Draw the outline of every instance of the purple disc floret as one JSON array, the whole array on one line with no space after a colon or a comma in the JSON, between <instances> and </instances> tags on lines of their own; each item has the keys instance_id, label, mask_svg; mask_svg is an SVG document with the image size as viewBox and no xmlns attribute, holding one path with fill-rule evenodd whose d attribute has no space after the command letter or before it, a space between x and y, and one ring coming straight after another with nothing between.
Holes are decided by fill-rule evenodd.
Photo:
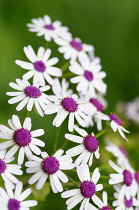
<instances>
[{"instance_id":1,"label":"purple disc floret","mask_svg":"<svg viewBox=\"0 0 139 210\"><path fill-rule=\"evenodd\" d=\"M124 184L127 186L131 186L133 179L133 177L130 171L126 170L123 171L124 180Z\"/></svg>"},{"instance_id":2,"label":"purple disc floret","mask_svg":"<svg viewBox=\"0 0 139 210\"><path fill-rule=\"evenodd\" d=\"M128 201L125 196L124 201L124 203L127 208L131 208L133 205L133 198L131 197Z\"/></svg>"},{"instance_id":3,"label":"purple disc floret","mask_svg":"<svg viewBox=\"0 0 139 210\"><path fill-rule=\"evenodd\" d=\"M22 129L19 129L14 132L13 139L18 146L21 147L23 146L24 147L28 145L29 145L29 144L31 141L31 135L30 131L26 130L28 129L20 128Z\"/></svg>"},{"instance_id":4,"label":"purple disc floret","mask_svg":"<svg viewBox=\"0 0 139 210\"><path fill-rule=\"evenodd\" d=\"M112 209L108 206L105 206L100 209L101 210L110 210Z\"/></svg>"},{"instance_id":5,"label":"purple disc floret","mask_svg":"<svg viewBox=\"0 0 139 210\"><path fill-rule=\"evenodd\" d=\"M43 26L45 27L43 28L50 30L55 30L55 28L52 24L48 24Z\"/></svg>"},{"instance_id":6,"label":"purple disc floret","mask_svg":"<svg viewBox=\"0 0 139 210\"><path fill-rule=\"evenodd\" d=\"M96 187L94 183L91 181L85 181L80 184L80 189L82 196L86 198L90 198L94 195L96 191Z\"/></svg>"},{"instance_id":7,"label":"purple disc floret","mask_svg":"<svg viewBox=\"0 0 139 210\"><path fill-rule=\"evenodd\" d=\"M67 97L63 99L62 98L61 105L62 105L64 109L70 113L70 112L74 112L77 111L78 107L78 104L73 98Z\"/></svg>"},{"instance_id":8,"label":"purple disc floret","mask_svg":"<svg viewBox=\"0 0 139 210\"><path fill-rule=\"evenodd\" d=\"M94 78L93 73L87 70L84 70L84 76L90 83Z\"/></svg>"},{"instance_id":9,"label":"purple disc floret","mask_svg":"<svg viewBox=\"0 0 139 210\"><path fill-rule=\"evenodd\" d=\"M6 167L6 163L1 159L0 160L0 174L1 174L5 171Z\"/></svg>"},{"instance_id":10,"label":"purple disc floret","mask_svg":"<svg viewBox=\"0 0 139 210\"><path fill-rule=\"evenodd\" d=\"M136 172L134 176L136 181L138 184L139 186L139 171L137 172Z\"/></svg>"},{"instance_id":11,"label":"purple disc floret","mask_svg":"<svg viewBox=\"0 0 139 210\"><path fill-rule=\"evenodd\" d=\"M91 135L88 135L84 137L83 142L84 145L86 149L87 150L92 153L96 151L97 150L99 146L99 142L98 141L96 137L95 139L95 137Z\"/></svg>"},{"instance_id":12,"label":"purple disc floret","mask_svg":"<svg viewBox=\"0 0 139 210\"><path fill-rule=\"evenodd\" d=\"M122 121L118 118L119 117L114 114L109 114L110 120L111 120L115 121L118 125L122 125L123 124Z\"/></svg>"},{"instance_id":13,"label":"purple disc floret","mask_svg":"<svg viewBox=\"0 0 139 210\"><path fill-rule=\"evenodd\" d=\"M10 199L8 203L8 209L11 210L19 210L20 208L20 202L18 200L14 199Z\"/></svg>"},{"instance_id":14,"label":"purple disc floret","mask_svg":"<svg viewBox=\"0 0 139 210\"><path fill-rule=\"evenodd\" d=\"M37 70L39 72L44 72L46 69L46 65L41 61L36 61L35 63L34 61L34 66L35 70Z\"/></svg>"},{"instance_id":15,"label":"purple disc floret","mask_svg":"<svg viewBox=\"0 0 139 210\"><path fill-rule=\"evenodd\" d=\"M52 174L56 173L59 169L59 165L60 165L58 160L54 157L50 157L52 156L46 158L42 161L41 166L43 171L49 175Z\"/></svg>"},{"instance_id":16,"label":"purple disc floret","mask_svg":"<svg viewBox=\"0 0 139 210\"><path fill-rule=\"evenodd\" d=\"M82 51L83 49L82 43L78 41L77 42L74 38L70 43L71 46L78 51Z\"/></svg>"},{"instance_id":17,"label":"purple disc floret","mask_svg":"<svg viewBox=\"0 0 139 210\"><path fill-rule=\"evenodd\" d=\"M103 112L102 111L104 110L104 106L97 100L99 99L94 98L90 98L90 102L96 107L97 111Z\"/></svg>"},{"instance_id":18,"label":"purple disc floret","mask_svg":"<svg viewBox=\"0 0 139 210\"><path fill-rule=\"evenodd\" d=\"M33 86L29 86L25 88L24 91L25 95L30 98L37 98L41 96L41 92L37 87Z\"/></svg>"}]
</instances>

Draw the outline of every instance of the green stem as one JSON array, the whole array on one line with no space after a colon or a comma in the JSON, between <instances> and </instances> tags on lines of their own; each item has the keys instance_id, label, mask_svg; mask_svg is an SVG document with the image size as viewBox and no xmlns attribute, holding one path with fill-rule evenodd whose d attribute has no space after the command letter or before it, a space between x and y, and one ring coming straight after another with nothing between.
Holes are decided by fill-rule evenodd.
<instances>
[{"instance_id":1,"label":"green stem","mask_svg":"<svg viewBox=\"0 0 139 210\"><path fill-rule=\"evenodd\" d=\"M69 62L68 60L67 62L62 65L60 69L63 71L61 72L65 72L68 68L70 63Z\"/></svg>"},{"instance_id":2,"label":"green stem","mask_svg":"<svg viewBox=\"0 0 139 210\"><path fill-rule=\"evenodd\" d=\"M61 126L57 128L56 136L54 146L54 153L55 153L57 148L58 138Z\"/></svg>"},{"instance_id":3,"label":"green stem","mask_svg":"<svg viewBox=\"0 0 139 210\"><path fill-rule=\"evenodd\" d=\"M72 77L74 74L70 72L71 73L66 73L64 74L60 77L58 78L63 78Z\"/></svg>"},{"instance_id":4,"label":"green stem","mask_svg":"<svg viewBox=\"0 0 139 210\"><path fill-rule=\"evenodd\" d=\"M26 110L21 119L21 123L23 123L26 117L29 117L29 113L31 113L27 110Z\"/></svg>"},{"instance_id":5,"label":"green stem","mask_svg":"<svg viewBox=\"0 0 139 210\"><path fill-rule=\"evenodd\" d=\"M108 131L108 127L107 125L104 129L97 134L96 133L96 138L100 137L101 136L106 133L107 129Z\"/></svg>"},{"instance_id":6,"label":"green stem","mask_svg":"<svg viewBox=\"0 0 139 210\"><path fill-rule=\"evenodd\" d=\"M75 181L68 175L67 175L69 179L75 186L79 186L79 184Z\"/></svg>"},{"instance_id":7,"label":"green stem","mask_svg":"<svg viewBox=\"0 0 139 210\"><path fill-rule=\"evenodd\" d=\"M109 179L109 177L107 176L101 175L100 178L105 179Z\"/></svg>"}]
</instances>

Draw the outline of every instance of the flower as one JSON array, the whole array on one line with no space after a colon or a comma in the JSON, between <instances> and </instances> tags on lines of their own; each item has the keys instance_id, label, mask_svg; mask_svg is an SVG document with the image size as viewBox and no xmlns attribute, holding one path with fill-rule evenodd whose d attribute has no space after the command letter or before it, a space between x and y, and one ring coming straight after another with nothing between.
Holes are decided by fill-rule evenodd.
<instances>
[{"instance_id":1,"label":"flower","mask_svg":"<svg viewBox=\"0 0 139 210\"><path fill-rule=\"evenodd\" d=\"M93 155L95 155L95 156L98 160L100 156L99 151L99 143L97 139L98 138L95 138L93 131L90 136L85 130L81 129L77 126L74 126L75 130L82 136L79 136L71 134L65 134L65 138L69 140L74 142L79 143L79 145L72 148L68 150L67 150L66 154L70 155L71 157L79 155L79 156L74 163L76 167L81 164L86 164L89 160L89 166L91 166L93 161Z\"/></svg>"},{"instance_id":2,"label":"flower","mask_svg":"<svg viewBox=\"0 0 139 210\"><path fill-rule=\"evenodd\" d=\"M31 184L35 184L33 183L37 182L36 187L36 189L40 190L42 188L48 177L49 175L50 179L50 182L52 190L55 193L62 192L63 190L62 184L61 184L60 180L65 183L69 182L68 181L68 177L60 170L66 170L73 169L74 167L74 165L70 156L66 155L61 156L64 152L64 151L60 149L52 156L47 156L49 155L45 152L42 152L41 155L42 158L33 155L29 157L32 158L30 159L32 160L25 163L25 166L28 167L26 171L28 173L36 173L29 179L28 183Z\"/></svg>"},{"instance_id":3,"label":"flower","mask_svg":"<svg viewBox=\"0 0 139 210\"><path fill-rule=\"evenodd\" d=\"M61 46L61 47L58 48L58 50L60 53L64 53L64 57L67 61L69 59L73 60L77 60L75 59L80 57L78 56L81 54L84 56L86 53L87 52L93 51L94 49L94 47L90 45L84 44L82 43L81 39L77 38L72 38L72 36L67 36L63 38L56 38L55 41L57 44Z\"/></svg>"},{"instance_id":4,"label":"flower","mask_svg":"<svg viewBox=\"0 0 139 210\"><path fill-rule=\"evenodd\" d=\"M122 138L126 139L127 142L128 140L125 135L124 132L129 133L131 133L125 129L122 125L123 125L123 123L118 116L112 113L108 115L103 114L103 113L100 112L96 114L95 117L99 119L104 120L110 121L110 125L113 131L116 132L118 130L120 134L122 137Z\"/></svg>"},{"instance_id":5,"label":"flower","mask_svg":"<svg viewBox=\"0 0 139 210\"><path fill-rule=\"evenodd\" d=\"M14 160L14 157L12 157L9 159L7 159L5 158L6 150L1 150L0 153L0 174L3 179L6 183L13 188L14 188L14 184L18 183L18 179L12 174L18 175L22 175L23 172L19 169L21 169L21 166L16 164L8 164Z\"/></svg>"},{"instance_id":6,"label":"flower","mask_svg":"<svg viewBox=\"0 0 139 210\"><path fill-rule=\"evenodd\" d=\"M95 201L96 203L95 203L100 209L101 210L112 210L108 205L107 199L108 195L107 197L107 192L103 191L102 198L103 198L103 202L98 198L99 199ZM97 201L98 202L96 202L96 201Z\"/></svg>"},{"instance_id":7,"label":"flower","mask_svg":"<svg viewBox=\"0 0 139 210\"><path fill-rule=\"evenodd\" d=\"M33 206L35 206L37 205L37 201L33 200L29 200L25 201L23 200L25 199L31 194L31 190L30 188L25 190L26 191L22 192L23 187L23 183L22 182L18 182L16 185L15 190L14 192L11 188L11 186L6 183L5 185L6 191L2 188L0 186L0 209L3 210L26 210Z\"/></svg>"},{"instance_id":8,"label":"flower","mask_svg":"<svg viewBox=\"0 0 139 210\"><path fill-rule=\"evenodd\" d=\"M134 208L132 207L137 206L139 207L139 200L135 200L137 199L133 196L129 196L131 197L127 199L124 195L125 194L121 194L121 192L120 194L122 187L121 185L114 185L114 189L117 191L114 193L114 197L118 200L116 200L113 202L113 206L116 207L115 210L133 210Z\"/></svg>"},{"instance_id":9,"label":"flower","mask_svg":"<svg viewBox=\"0 0 139 210\"><path fill-rule=\"evenodd\" d=\"M18 60L15 61L16 64L20 66L24 69L28 70L28 72L27 73L23 75L23 79L25 79L27 80L33 77L33 84L37 84L41 86L44 86L45 84L45 80L50 84L52 85L53 84L53 80L50 76L54 76L58 77L62 75L61 69L52 66L58 62L58 58L56 57L49 59L49 58L51 54L51 50L49 49L45 50L45 48L43 47L39 47L37 54L37 56L35 53L32 47L30 45L26 47L24 47L24 51L27 57L31 62L27 62Z\"/></svg>"},{"instance_id":10,"label":"flower","mask_svg":"<svg viewBox=\"0 0 139 210\"><path fill-rule=\"evenodd\" d=\"M100 174L97 167L93 173L92 177L90 177L90 174L88 165L84 164L83 164L79 166L77 168L77 173L79 178L81 182L79 187L76 189L69 190L64 192L61 194L62 198L69 198L66 202L68 210L72 209L75 206L82 201L82 203L80 207L80 209L84 210L88 210L89 208L87 207L91 206L89 204L90 197L94 202L99 199L95 193L98 191L102 190L103 186L102 184L97 184L98 181L100 177Z\"/></svg>"},{"instance_id":11,"label":"flower","mask_svg":"<svg viewBox=\"0 0 139 210\"><path fill-rule=\"evenodd\" d=\"M61 22L60 21L56 21L52 23L52 22L49 16L47 15L46 14L43 18L40 18L36 19L34 17L31 21L33 22L28 24L27 25L28 29L29 27L29 31L33 32L37 32L37 36L44 36L45 40L47 41L51 41L51 39L54 39L60 37L65 37L70 36L70 33L68 32L68 28L64 26L61 26Z\"/></svg>"},{"instance_id":12,"label":"flower","mask_svg":"<svg viewBox=\"0 0 139 210\"><path fill-rule=\"evenodd\" d=\"M30 111L32 110L34 104L39 114L43 117L44 115L43 110L44 112L45 106L45 105L49 103L49 102L47 99L47 95L44 93L42 92L49 90L50 88L50 86L39 87L38 85L30 85L30 83L28 81L24 80L16 79L16 83L11 82L9 85L16 90L20 90L17 92L7 92L6 94L10 96L14 96L13 98L8 101L8 103L13 104L19 102L20 102L16 108L17 112L18 111L22 110L27 104L27 110Z\"/></svg>"},{"instance_id":13,"label":"flower","mask_svg":"<svg viewBox=\"0 0 139 210\"><path fill-rule=\"evenodd\" d=\"M82 93L84 95L88 93L88 92L90 93L92 97L96 97L97 90L98 91L103 94L107 92L106 91L107 86L106 85L103 81L102 79L106 77L106 73L103 71L99 71L101 70L100 59L95 57L93 61L90 61L89 57L85 54L85 55L80 54L78 57L80 64L75 61L71 61L71 65L69 68L69 70L75 74L79 75L70 79L71 82L77 84L77 88L76 86L77 91Z\"/></svg>"},{"instance_id":14,"label":"flower","mask_svg":"<svg viewBox=\"0 0 139 210\"><path fill-rule=\"evenodd\" d=\"M125 113L127 118L132 120L134 123L139 124L139 97L136 98L132 101L127 103L126 105L125 103Z\"/></svg>"},{"instance_id":15,"label":"flower","mask_svg":"<svg viewBox=\"0 0 139 210\"><path fill-rule=\"evenodd\" d=\"M10 159L17 151L19 148L18 160L18 164L21 166L24 160L24 157L25 153L28 158L29 160L29 156L32 154L31 149L35 154L39 155L41 152L40 148L37 147L39 146L44 147L45 145L45 143L37 138L35 138L44 134L44 130L43 129L33 130L35 131L30 131L32 126L31 119L32 118L26 117L23 123L23 128L17 115L13 115L12 118L13 119L8 120L8 122L9 126L13 129L11 129L3 125L0 125L0 138L5 139L9 139L11 140L0 143L0 150L2 150L8 148L12 146L12 148L6 153L5 157L6 159Z\"/></svg>"},{"instance_id":16,"label":"flower","mask_svg":"<svg viewBox=\"0 0 139 210\"><path fill-rule=\"evenodd\" d=\"M48 96L48 100L49 100L53 103L49 105L46 105L45 112L45 114L50 114L57 113L57 114L53 121L53 125L57 127L59 127L68 115L69 115L68 127L69 131L73 131L74 123L74 117L82 127L85 127L85 123L84 120L86 117L85 113L84 115L83 103L85 103L78 99L78 96L74 94L72 96L66 89L65 91L61 91L61 88L60 91L54 91L54 89L58 89L59 88L56 82L55 87L53 87L53 90L55 94L56 95Z\"/></svg>"},{"instance_id":17,"label":"flower","mask_svg":"<svg viewBox=\"0 0 139 210\"><path fill-rule=\"evenodd\" d=\"M109 163L111 166L118 174L110 174L110 178L111 177L109 181L109 184L117 184L122 182L123 184L123 185L120 192L119 196L120 198L123 194L126 198L126 199L130 199L131 196L135 197L134 196L136 195L138 186L133 175L134 174L134 170L133 169L128 162L125 162L118 165L120 166L118 166L110 160L109 159Z\"/></svg>"}]
</instances>

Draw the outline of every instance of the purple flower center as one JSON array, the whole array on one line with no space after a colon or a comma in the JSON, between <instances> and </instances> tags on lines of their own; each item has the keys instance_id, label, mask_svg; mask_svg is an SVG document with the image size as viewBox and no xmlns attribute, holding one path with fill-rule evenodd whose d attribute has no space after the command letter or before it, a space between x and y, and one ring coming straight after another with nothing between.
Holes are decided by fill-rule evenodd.
<instances>
[{"instance_id":1,"label":"purple flower center","mask_svg":"<svg viewBox=\"0 0 139 210\"><path fill-rule=\"evenodd\" d=\"M125 196L124 201L124 203L127 208L129 208L133 206L133 200L131 196L130 200L127 200Z\"/></svg>"},{"instance_id":2,"label":"purple flower center","mask_svg":"<svg viewBox=\"0 0 139 210\"><path fill-rule=\"evenodd\" d=\"M10 199L8 203L8 209L11 210L19 210L20 208L20 202L18 200L14 199Z\"/></svg>"},{"instance_id":3,"label":"purple flower center","mask_svg":"<svg viewBox=\"0 0 139 210\"><path fill-rule=\"evenodd\" d=\"M122 125L122 121L114 114L109 114L110 119L114 121L119 125Z\"/></svg>"},{"instance_id":4,"label":"purple flower center","mask_svg":"<svg viewBox=\"0 0 139 210\"><path fill-rule=\"evenodd\" d=\"M41 92L37 87L33 86L29 86L24 89L24 93L25 93L27 97L33 98L37 98L41 96Z\"/></svg>"},{"instance_id":5,"label":"purple flower center","mask_svg":"<svg viewBox=\"0 0 139 210\"><path fill-rule=\"evenodd\" d=\"M84 145L86 149L87 150L92 153L93 152L94 152L98 149L99 143L97 139L93 136L92 135L88 135L84 137L83 142Z\"/></svg>"},{"instance_id":6,"label":"purple flower center","mask_svg":"<svg viewBox=\"0 0 139 210\"><path fill-rule=\"evenodd\" d=\"M130 171L126 170L124 170L123 173L124 178L124 182L126 186L130 186L132 184L133 178L133 177Z\"/></svg>"},{"instance_id":7,"label":"purple flower center","mask_svg":"<svg viewBox=\"0 0 139 210\"><path fill-rule=\"evenodd\" d=\"M28 129L20 128L22 129L19 129L14 132L13 139L18 146L20 147L24 146L23 147L27 145L31 142L31 136L30 131L26 130Z\"/></svg>"},{"instance_id":8,"label":"purple flower center","mask_svg":"<svg viewBox=\"0 0 139 210\"><path fill-rule=\"evenodd\" d=\"M108 206L106 206L100 209L101 210L110 210L112 209Z\"/></svg>"},{"instance_id":9,"label":"purple flower center","mask_svg":"<svg viewBox=\"0 0 139 210\"><path fill-rule=\"evenodd\" d=\"M46 65L41 61L36 61L34 64L35 71L36 70L40 72L44 72L46 69Z\"/></svg>"},{"instance_id":10,"label":"purple flower center","mask_svg":"<svg viewBox=\"0 0 139 210\"><path fill-rule=\"evenodd\" d=\"M119 145L119 149L123 154L126 158L128 158L128 154L124 148L120 146Z\"/></svg>"},{"instance_id":11,"label":"purple flower center","mask_svg":"<svg viewBox=\"0 0 139 210\"><path fill-rule=\"evenodd\" d=\"M50 30L55 30L55 27L51 24L47 24L49 25L44 25L44 28Z\"/></svg>"},{"instance_id":12,"label":"purple flower center","mask_svg":"<svg viewBox=\"0 0 139 210\"><path fill-rule=\"evenodd\" d=\"M6 167L6 163L1 159L0 160L0 174L1 174L5 171Z\"/></svg>"},{"instance_id":13,"label":"purple flower center","mask_svg":"<svg viewBox=\"0 0 139 210\"><path fill-rule=\"evenodd\" d=\"M89 82L93 80L94 78L93 73L87 70L84 70L84 76Z\"/></svg>"},{"instance_id":14,"label":"purple flower center","mask_svg":"<svg viewBox=\"0 0 139 210\"><path fill-rule=\"evenodd\" d=\"M78 108L78 104L74 99L70 98L67 97L67 98L62 99L61 104L65 110L71 113L71 112L75 112Z\"/></svg>"},{"instance_id":15,"label":"purple flower center","mask_svg":"<svg viewBox=\"0 0 139 210\"><path fill-rule=\"evenodd\" d=\"M90 98L90 102L98 109L96 110L102 112L104 109L103 105L95 98Z\"/></svg>"},{"instance_id":16,"label":"purple flower center","mask_svg":"<svg viewBox=\"0 0 139 210\"><path fill-rule=\"evenodd\" d=\"M59 165L60 165L58 160L54 157L48 157L44 159L41 164L42 170L49 175L52 174L56 173L59 169Z\"/></svg>"},{"instance_id":17,"label":"purple flower center","mask_svg":"<svg viewBox=\"0 0 139 210\"><path fill-rule=\"evenodd\" d=\"M82 43L78 41L77 42L74 38L70 43L71 46L78 51L82 51L83 49Z\"/></svg>"},{"instance_id":18,"label":"purple flower center","mask_svg":"<svg viewBox=\"0 0 139 210\"><path fill-rule=\"evenodd\" d=\"M138 184L139 186L139 172L136 172L134 176L136 180L136 181Z\"/></svg>"},{"instance_id":19,"label":"purple flower center","mask_svg":"<svg viewBox=\"0 0 139 210\"><path fill-rule=\"evenodd\" d=\"M80 184L80 189L81 193L83 196L83 197L87 198L91 198L95 193L96 192L96 188L95 184L91 181L85 181Z\"/></svg>"}]
</instances>

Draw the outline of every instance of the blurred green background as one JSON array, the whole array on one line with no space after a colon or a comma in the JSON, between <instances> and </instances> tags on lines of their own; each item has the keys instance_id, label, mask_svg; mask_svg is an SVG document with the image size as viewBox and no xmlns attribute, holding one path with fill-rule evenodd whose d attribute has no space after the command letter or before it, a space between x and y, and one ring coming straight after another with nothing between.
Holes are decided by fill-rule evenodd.
<instances>
[{"instance_id":1,"label":"blurred green background","mask_svg":"<svg viewBox=\"0 0 139 210\"><path fill-rule=\"evenodd\" d=\"M107 83L108 87L106 98L108 101L109 106L107 112L115 110L116 103L119 101L128 101L139 95L139 1L137 0L85 0L41 0L37 1L33 0L0 0L0 48L0 69L1 73L0 80L0 123L7 125L7 120L11 118L12 114L23 115L24 111L17 113L15 110L16 105L8 105L8 101L9 97L5 95L5 92L12 91L8 84L10 82L15 82L15 78L21 78L25 71L15 64L15 59L23 60L27 60L23 52L23 47L31 44L36 51L39 46L44 46L45 43L43 37L36 37L36 34L28 31L26 24L31 22L31 19L41 17L46 14L50 15L52 21L56 20L60 20L64 25L69 27L70 31L74 37L80 37L84 43L92 44L95 48L95 54L100 57L103 69L107 74L105 81ZM46 132L45 138L49 139L49 145L46 142L46 148L50 148L50 153L54 142L50 140L55 136L51 130L51 123L54 116L50 117L47 121L37 115L31 114L33 120L33 129L44 128ZM65 203L65 199L59 199L60 195L52 195L48 196L46 201L40 203L37 207L31 209L66 209ZM62 58L57 51L57 49L54 45L53 55ZM64 132L64 125L61 132ZM51 200L51 202L46 202Z\"/></svg>"}]
</instances>

